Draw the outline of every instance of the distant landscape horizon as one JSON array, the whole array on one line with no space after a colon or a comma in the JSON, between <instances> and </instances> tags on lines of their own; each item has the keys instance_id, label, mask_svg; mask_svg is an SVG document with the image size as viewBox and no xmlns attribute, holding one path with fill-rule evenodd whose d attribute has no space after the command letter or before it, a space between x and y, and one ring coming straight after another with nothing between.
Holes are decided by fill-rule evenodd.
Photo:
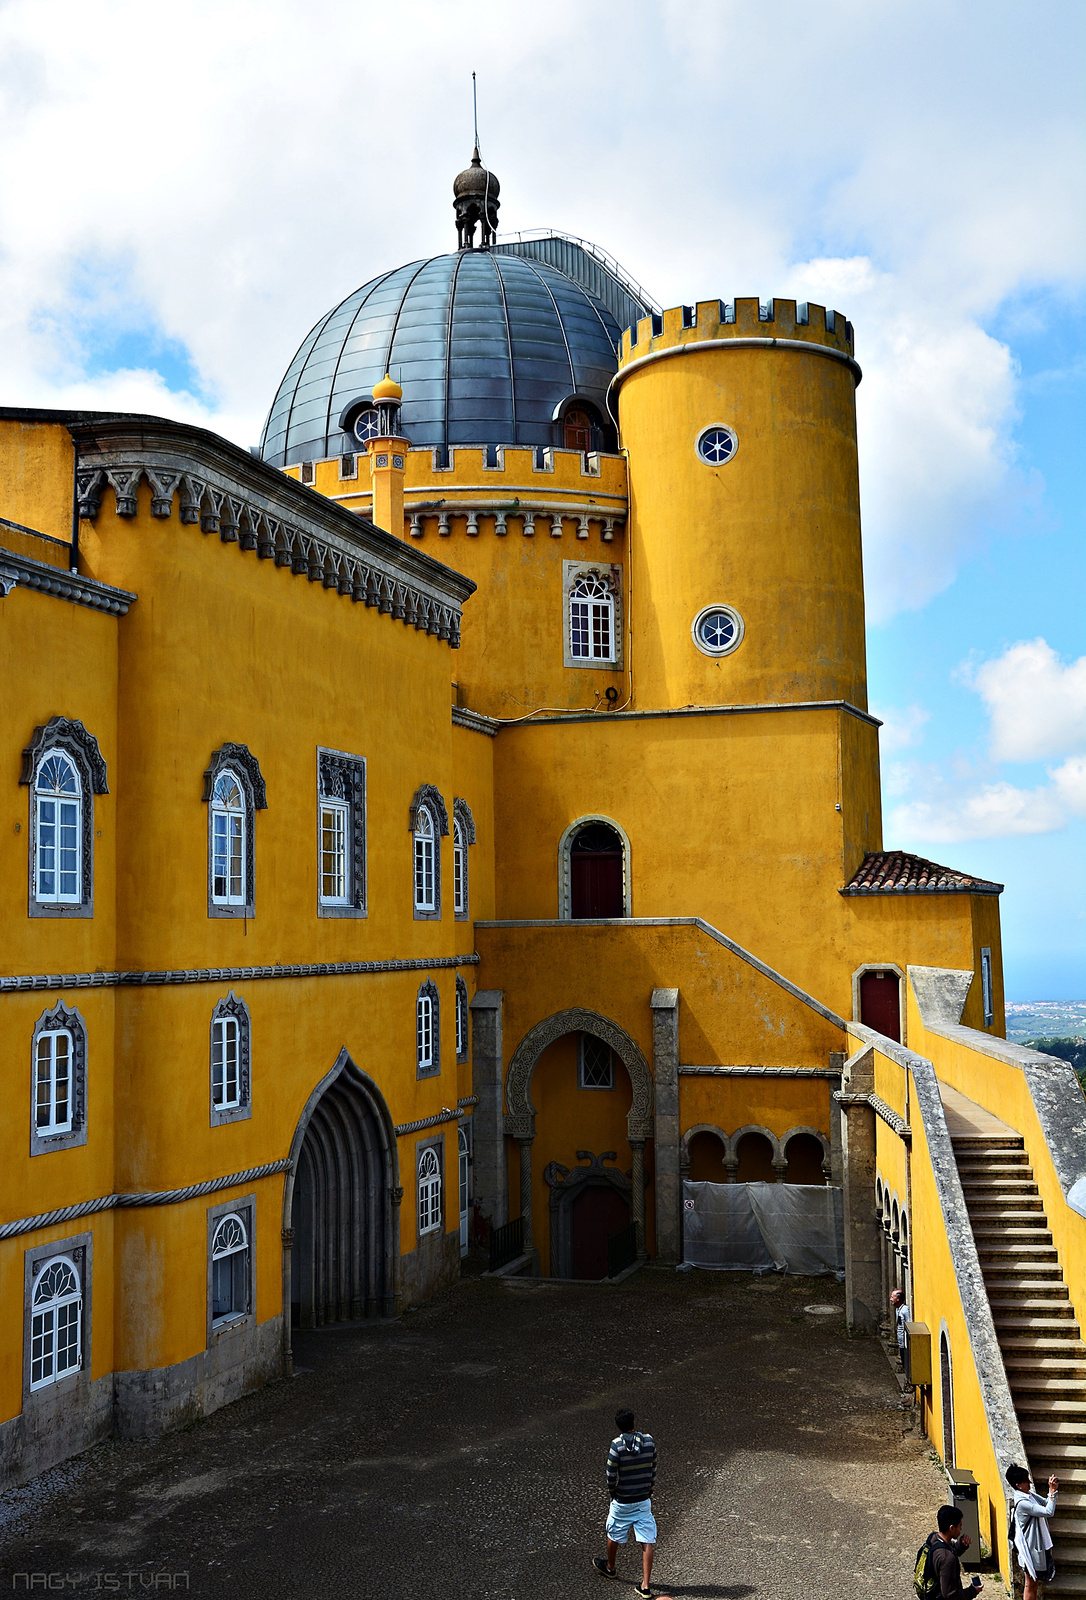
<instances>
[{"instance_id":1,"label":"distant landscape horizon","mask_svg":"<svg viewBox=\"0 0 1086 1600\"><path fill-rule=\"evenodd\" d=\"M1005 1002L1007 1038L1018 1042L1039 1037L1074 1037L1086 1034L1086 1000L1077 1001L1049 1000L1047 1001Z\"/></svg>"}]
</instances>

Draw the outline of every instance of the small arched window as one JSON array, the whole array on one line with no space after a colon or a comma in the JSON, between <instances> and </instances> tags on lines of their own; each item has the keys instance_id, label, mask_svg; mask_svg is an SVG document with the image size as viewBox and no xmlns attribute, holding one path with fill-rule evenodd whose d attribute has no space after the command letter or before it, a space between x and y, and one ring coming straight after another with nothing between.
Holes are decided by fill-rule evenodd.
<instances>
[{"instance_id":1,"label":"small arched window","mask_svg":"<svg viewBox=\"0 0 1086 1600\"><path fill-rule=\"evenodd\" d=\"M418 991L416 1003L416 1049L417 1073L418 1077L436 1075L440 1069L439 1044L439 997L437 988L429 979Z\"/></svg>"},{"instance_id":2,"label":"small arched window","mask_svg":"<svg viewBox=\"0 0 1086 1600\"><path fill-rule=\"evenodd\" d=\"M217 1222L212 1239L212 1323L217 1323L247 1314L249 1307L249 1238L245 1220L236 1212L230 1212Z\"/></svg>"},{"instance_id":3,"label":"small arched window","mask_svg":"<svg viewBox=\"0 0 1086 1600\"><path fill-rule=\"evenodd\" d=\"M436 889L437 885L435 832L433 820L427 808L423 807L419 810L414 833L414 894L416 911L433 912L436 908Z\"/></svg>"},{"instance_id":4,"label":"small arched window","mask_svg":"<svg viewBox=\"0 0 1086 1600\"><path fill-rule=\"evenodd\" d=\"M251 1114L250 1075L250 1018L247 1004L232 991L216 1004L211 1020L210 1043L210 1118L212 1126L248 1118Z\"/></svg>"},{"instance_id":5,"label":"small arched window","mask_svg":"<svg viewBox=\"0 0 1086 1600\"><path fill-rule=\"evenodd\" d=\"M455 1007L456 1055L458 1061L466 1061L468 1057L468 1042L469 1008L467 987L462 977L458 973L455 985Z\"/></svg>"},{"instance_id":6,"label":"small arched window","mask_svg":"<svg viewBox=\"0 0 1086 1600\"><path fill-rule=\"evenodd\" d=\"M569 603L570 655L572 659L612 663L615 659L614 597L608 585L598 573L586 572L580 575L572 586Z\"/></svg>"},{"instance_id":7,"label":"small arched window","mask_svg":"<svg viewBox=\"0 0 1086 1600\"><path fill-rule=\"evenodd\" d=\"M57 1257L45 1262L35 1279L32 1295L31 1328L31 1389L36 1390L54 1382L81 1367L82 1326L82 1294L79 1274L73 1262L67 1257Z\"/></svg>"},{"instance_id":8,"label":"small arched window","mask_svg":"<svg viewBox=\"0 0 1086 1600\"><path fill-rule=\"evenodd\" d=\"M62 751L52 749L39 762L35 782L36 829L35 896L42 903L78 904L82 897L81 843L82 829L82 796L80 780L74 764Z\"/></svg>"},{"instance_id":9,"label":"small arched window","mask_svg":"<svg viewBox=\"0 0 1086 1600\"><path fill-rule=\"evenodd\" d=\"M468 914L468 873L467 848L462 825L459 818L454 816L453 827L453 886L454 916L465 919Z\"/></svg>"},{"instance_id":10,"label":"small arched window","mask_svg":"<svg viewBox=\"0 0 1086 1600\"><path fill-rule=\"evenodd\" d=\"M592 447L592 420L585 409L578 407L571 407L564 415L564 448L588 452Z\"/></svg>"},{"instance_id":11,"label":"small arched window","mask_svg":"<svg viewBox=\"0 0 1086 1600\"><path fill-rule=\"evenodd\" d=\"M32 1045L32 1106L31 1155L85 1143L86 1059L87 1040L85 1023L79 1012L58 1004L40 1017L35 1027Z\"/></svg>"},{"instance_id":12,"label":"small arched window","mask_svg":"<svg viewBox=\"0 0 1086 1600\"><path fill-rule=\"evenodd\" d=\"M211 799L212 899L217 905L244 906L247 901L245 846L246 842L246 810L244 794L238 777L229 769L225 769L216 778Z\"/></svg>"},{"instance_id":13,"label":"small arched window","mask_svg":"<svg viewBox=\"0 0 1086 1600\"><path fill-rule=\"evenodd\" d=\"M34 917L80 918L93 916L94 796L108 794L106 766L96 739L79 720L56 716L34 730L30 743L22 752L23 763L20 783L29 787L29 916Z\"/></svg>"},{"instance_id":14,"label":"small arched window","mask_svg":"<svg viewBox=\"0 0 1086 1600\"><path fill-rule=\"evenodd\" d=\"M443 1223L441 1165L437 1149L433 1145L421 1149L418 1160L418 1232L420 1236L440 1229Z\"/></svg>"}]
</instances>

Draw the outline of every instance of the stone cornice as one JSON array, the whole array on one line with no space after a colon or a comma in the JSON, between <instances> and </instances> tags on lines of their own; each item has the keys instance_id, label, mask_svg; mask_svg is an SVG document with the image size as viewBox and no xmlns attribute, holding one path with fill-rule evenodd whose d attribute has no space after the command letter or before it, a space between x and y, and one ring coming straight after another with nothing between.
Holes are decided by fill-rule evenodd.
<instances>
[{"instance_id":1,"label":"stone cornice","mask_svg":"<svg viewBox=\"0 0 1086 1600\"><path fill-rule=\"evenodd\" d=\"M150 484L152 515L169 521L176 505L181 524L193 524L281 566L457 646L459 642L461 606L476 586L469 580L209 431L165 419L145 416L34 411L0 407L0 419L52 422L68 427L78 450L79 515L93 521L107 492L113 492L118 515L135 516L141 480Z\"/></svg>"},{"instance_id":2,"label":"stone cornice","mask_svg":"<svg viewBox=\"0 0 1086 1600\"><path fill-rule=\"evenodd\" d=\"M137 598L135 594L78 574L0 547L0 597L4 597L15 587L20 586L114 615L124 615Z\"/></svg>"}]
</instances>

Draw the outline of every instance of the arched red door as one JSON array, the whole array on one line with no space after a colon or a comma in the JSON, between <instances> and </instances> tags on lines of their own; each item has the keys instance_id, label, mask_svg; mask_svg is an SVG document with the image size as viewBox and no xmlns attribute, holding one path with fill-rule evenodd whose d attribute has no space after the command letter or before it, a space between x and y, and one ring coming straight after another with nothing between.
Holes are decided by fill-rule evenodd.
<instances>
[{"instance_id":1,"label":"arched red door","mask_svg":"<svg viewBox=\"0 0 1086 1600\"><path fill-rule=\"evenodd\" d=\"M860 980L860 1020L866 1025L897 1042L901 1043L900 1016L900 985L897 973L891 970L872 970L862 974Z\"/></svg>"},{"instance_id":2,"label":"arched red door","mask_svg":"<svg viewBox=\"0 0 1086 1600\"><path fill-rule=\"evenodd\" d=\"M591 420L586 411L579 408L572 408L566 412L564 419L564 440L565 448L588 452L591 448Z\"/></svg>"},{"instance_id":3,"label":"arched red door","mask_svg":"<svg viewBox=\"0 0 1086 1600\"><path fill-rule=\"evenodd\" d=\"M617 832L606 824L596 823L587 826L575 837L570 849L570 914L573 919L618 918L625 914L623 888L623 861L622 842Z\"/></svg>"},{"instance_id":4,"label":"arched red door","mask_svg":"<svg viewBox=\"0 0 1086 1600\"><path fill-rule=\"evenodd\" d=\"M608 1276L607 1238L630 1225L630 1209L627 1200L610 1184L586 1184L572 1204L572 1276L576 1279L599 1280Z\"/></svg>"}]
</instances>

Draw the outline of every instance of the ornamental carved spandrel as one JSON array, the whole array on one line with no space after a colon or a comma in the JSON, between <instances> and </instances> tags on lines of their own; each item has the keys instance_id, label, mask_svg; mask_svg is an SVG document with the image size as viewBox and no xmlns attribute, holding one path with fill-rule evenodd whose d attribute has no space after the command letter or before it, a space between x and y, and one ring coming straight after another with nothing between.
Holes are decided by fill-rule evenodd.
<instances>
[{"instance_id":1,"label":"ornamental carved spandrel","mask_svg":"<svg viewBox=\"0 0 1086 1600\"><path fill-rule=\"evenodd\" d=\"M530 1097L531 1076L542 1053L552 1044L569 1033L589 1033L605 1042L626 1065L634 1094L627 1118L628 1138L645 1139L653 1136L653 1083L650 1068L638 1045L621 1027L598 1013L582 1008L572 1008L547 1018L529 1031L514 1053L506 1080L506 1106L505 1130L508 1136L519 1140L534 1139L536 1109Z\"/></svg>"},{"instance_id":2,"label":"ornamental carved spandrel","mask_svg":"<svg viewBox=\"0 0 1086 1600\"><path fill-rule=\"evenodd\" d=\"M409 814L409 831L413 833L417 830L419 810L424 806L428 807L442 837L449 834L448 812L439 790L433 784L422 784L415 793L411 802Z\"/></svg>"},{"instance_id":3,"label":"ornamental carved spandrel","mask_svg":"<svg viewBox=\"0 0 1086 1600\"><path fill-rule=\"evenodd\" d=\"M240 768L249 782L254 809L267 809L266 785L261 772L258 760L245 744L226 742L214 753L209 766L204 772L204 803L211 801L217 776L225 767Z\"/></svg>"},{"instance_id":4,"label":"ornamental carved spandrel","mask_svg":"<svg viewBox=\"0 0 1086 1600\"><path fill-rule=\"evenodd\" d=\"M39 757L42 752L55 746L64 750L75 758L77 766L81 766L93 792L99 794L108 794L107 769L96 737L77 719L53 716L46 725L35 727L29 745L22 751L23 763L20 785L30 785L34 781Z\"/></svg>"}]
</instances>

